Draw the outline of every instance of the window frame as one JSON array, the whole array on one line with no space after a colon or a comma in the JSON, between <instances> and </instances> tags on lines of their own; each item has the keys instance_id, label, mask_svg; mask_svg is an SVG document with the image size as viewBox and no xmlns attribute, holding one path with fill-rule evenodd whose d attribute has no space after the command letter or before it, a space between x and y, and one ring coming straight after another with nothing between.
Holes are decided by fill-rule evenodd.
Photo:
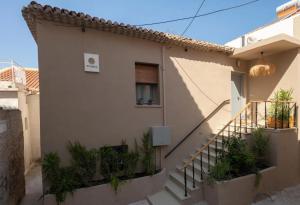
<instances>
[{"instance_id":1,"label":"window frame","mask_svg":"<svg viewBox=\"0 0 300 205\"><path fill-rule=\"evenodd\" d=\"M135 63L134 61L134 81L135 103L134 102L135 107L140 108L158 108L162 107L161 104L161 73L160 64L154 63L148 63L136 61ZM158 76L158 82L156 83L150 84L152 83L145 83L145 85L157 85L157 93L158 103L156 104L138 104L137 101L137 84L144 84L136 81L136 76L135 71L136 73L136 67L137 65L141 65L150 66L156 67Z\"/></svg>"}]
</instances>

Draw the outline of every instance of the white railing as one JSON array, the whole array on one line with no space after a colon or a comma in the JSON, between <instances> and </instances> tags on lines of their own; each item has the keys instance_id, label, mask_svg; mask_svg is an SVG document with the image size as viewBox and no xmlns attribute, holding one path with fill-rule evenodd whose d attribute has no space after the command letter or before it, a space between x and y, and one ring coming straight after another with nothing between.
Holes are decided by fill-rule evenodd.
<instances>
[{"instance_id":1,"label":"white railing","mask_svg":"<svg viewBox=\"0 0 300 205\"><path fill-rule=\"evenodd\" d=\"M13 60L0 60L0 71L4 69L12 69L12 82L19 83L25 85L26 83L26 77L25 68Z\"/></svg>"}]
</instances>

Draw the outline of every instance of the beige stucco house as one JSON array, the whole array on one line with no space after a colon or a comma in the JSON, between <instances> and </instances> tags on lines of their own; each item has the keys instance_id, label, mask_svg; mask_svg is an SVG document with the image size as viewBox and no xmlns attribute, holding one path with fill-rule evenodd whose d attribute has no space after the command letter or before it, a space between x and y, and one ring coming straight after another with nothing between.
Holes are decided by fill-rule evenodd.
<instances>
[{"instance_id":1,"label":"beige stucco house","mask_svg":"<svg viewBox=\"0 0 300 205\"><path fill-rule=\"evenodd\" d=\"M209 136L227 130L238 118L242 131L242 119L247 133L247 118L251 119L256 112L256 123L265 116L263 106L267 106L268 101L279 88L288 89L292 88L295 102L299 105L300 97L300 37L297 32L294 36L279 34L242 48L236 48L196 40L97 18L84 14L32 2L22 10L23 16L38 46L38 53L40 80L40 105L41 147L42 155L51 152L56 152L61 156L63 163L67 163L69 159L66 148L67 141L78 141L91 149L107 145L120 145L123 138L132 147L135 139L140 140L144 132L152 127L166 127L170 129L170 142L156 148L156 166L165 170L166 176L173 173L173 181L166 177L166 190L160 194L179 204L191 204L203 199L203 195L196 195L191 192L189 196L183 195L184 187L179 185L183 180L183 175L179 176L177 183L174 183L176 165L182 165L182 160L189 159L192 152L200 153ZM283 160L290 169L289 174L280 175L276 190L299 182L298 140L292 147L293 162ZM249 69L261 56L263 51L265 59L276 65L276 70L272 75L254 78L249 76ZM295 130L299 117L294 113L295 124L288 127L296 138L298 134ZM281 178L289 175L289 179ZM155 187L157 191L163 187Z\"/></svg>"}]
</instances>

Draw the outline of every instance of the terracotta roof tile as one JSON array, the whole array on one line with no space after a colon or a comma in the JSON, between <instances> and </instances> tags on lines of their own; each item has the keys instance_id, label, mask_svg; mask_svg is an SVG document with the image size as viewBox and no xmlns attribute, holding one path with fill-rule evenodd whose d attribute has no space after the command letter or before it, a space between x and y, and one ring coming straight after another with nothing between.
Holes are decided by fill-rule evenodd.
<instances>
[{"instance_id":1,"label":"terracotta roof tile","mask_svg":"<svg viewBox=\"0 0 300 205\"><path fill-rule=\"evenodd\" d=\"M25 68L26 80L26 89L35 91L39 91L39 72L38 70ZM12 68L6 68L1 70L0 71L0 81L12 81Z\"/></svg>"},{"instance_id":2,"label":"terracotta roof tile","mask_svg":"<svg viewBox=\"0 0 300 205\"><path fill-rule=\"evenodd\" d=\"M52 7L48 5L42 5L32 1L30 4L22 9L22 13L25 20L35 40L37 36L36 25L37 20L44 20L56 22L66 24L70 24L77 27L83 26L87 28L91 28L112 33L134 37L149 40L156 42L161 43L168 45L174 45L196 49L208 51L216 51L221 52L227 54L232 54L234 49L230 47L193 39L183 37L176 35L155 31L148 29L127 24L127 25L109 20L100 19L80 12L70 11L66 9L61 9L56 7Z\"/></svg>"}]
</instances>

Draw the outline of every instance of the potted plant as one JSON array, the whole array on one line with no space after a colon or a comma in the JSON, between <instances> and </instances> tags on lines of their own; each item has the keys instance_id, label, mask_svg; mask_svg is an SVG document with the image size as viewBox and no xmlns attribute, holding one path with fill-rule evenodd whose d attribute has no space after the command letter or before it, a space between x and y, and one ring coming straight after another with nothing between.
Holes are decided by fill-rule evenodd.
<instances>
[{"instance_id":1,"label":"potted plant","mask_svg":"<svg viewBox=\"0 0 300 205\"><path fill-rule=\"evenodd\" d=\"M293 90L291 89L287 90L281 89L279 91L275 92L274 96L272 100L271 106L269 110L267 122L269 128L276 128L274 127L281 128L288 128L293 126L294 124L294 116L291 114L293 113L289 103L286 103L293 100L292 93L293 95Z\"/></svg>"}]
</instances>

